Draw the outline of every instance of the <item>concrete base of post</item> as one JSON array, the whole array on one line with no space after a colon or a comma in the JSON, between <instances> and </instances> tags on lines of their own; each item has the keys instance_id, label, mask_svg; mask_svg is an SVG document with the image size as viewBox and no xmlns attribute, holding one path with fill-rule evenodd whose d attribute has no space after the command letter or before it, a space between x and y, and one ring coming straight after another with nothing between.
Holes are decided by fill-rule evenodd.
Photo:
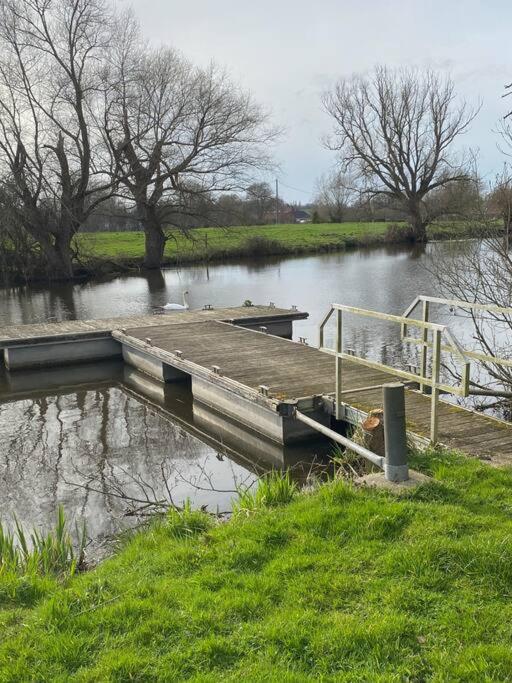
<instances>
[{"instance_id":1,"label":"concrete base of post","mask_svg":"<svg viewBox=\"0 0 512 683\"><path fill-rule=\"evenodd\" d=\"M384 464L384 474L387 480L394 482L402 482L407 481L409 476L408 465L393 465L386 462Z\"/></svg>"},{"instance_id":2,"label":"concrete base of post","mask_svg":"<svg viewBox=\"0 0 512 683\"><path fill-rule=\"evenodd\" d=\"M430 477L414 470L408 470L408 478L404 481L391 481L387 479L384 472L373 473L359 477L355 481L356 485L373 487L386 490L397 493L406 490L410 490L433 480Z\"/></svg>"}]
</instances>

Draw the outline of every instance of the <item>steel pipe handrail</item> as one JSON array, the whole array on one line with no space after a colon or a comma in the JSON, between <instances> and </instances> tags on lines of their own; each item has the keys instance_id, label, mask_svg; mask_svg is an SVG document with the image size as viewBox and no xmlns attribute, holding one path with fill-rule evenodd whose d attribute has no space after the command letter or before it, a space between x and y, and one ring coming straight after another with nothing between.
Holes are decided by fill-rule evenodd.
<instances>
[{"instance_id":1,"label":"steel pipe handrail","mask_svg":"<svg viewBox=\"0 0 512 683\"><path fill-rule=\"evenodd\" d=\"M347 392L342 390L342 361L347 360L410 381L419 382L421 391L424 392L426 386L431 388L431 414L430 441L436 444L438 435L438 404L441 391L464 397L469 394L470 362L468 355L447 325L434 323L428 321L428 303L424 302L424 316L422 320L407 318L414 308L410 306L405 315L399 316L341 304L334 303L319 325L320 339L319 349L336 357L335 385L336 406L336 419L342 419L342 395ZM343 312L379 320L399 324L403 333L407 326L415 327L422 331L422 339L410 338L423 346L419 375L409 371L394 368L388 365L344 352L342 331L343 323ZM440 378L441 354L444 349L458 358L462 365L461 383L458 387L442 383ZM336 349L325 348L325 326L336 310ZM432 364L430 376L428 374L427 349L432 348ZM442 345L443 334L447 339L448 345ZM415 305L421 300L418 297ZM428 339L432 334L432 342Z\"/></svg>"},{"instance_id":2,"label":"steel pipe handrail","mask_svg":"<svg viewBox=\"0 0 512 683\"><path fill-rule=\"evenodd\" d=\"M419 302L425 302L441 304L464 309L484 311L494 313L499 313L508 315L512 315L512 307L502 307L495 304L484 304L476 302L470 302L462 300L444 298L425 295L418 295L412 304L406 310L403 315L406 316L414 309Z\"/></svg>"},{"instance_id":3,"label":"steel pipe handrail","mask_svg":"<svg viewBox=\"0 0 512 683\"><path fill-rule=\"evenodd\" d=\"M294 413L295 418L338 443L368 460L383 470L384 468L385 459L359 444L343 436L314 420L298 410Z\"/></svg>"},{"instance_id":4,"label":"steel pipe handrail","mask_svg":"<svg viewBox=\"0 0 512 683\"><path fill-rule=\"evenodd\" d=\"M415 319L409 319L404 316L395 315L346 305L333 303L332 306L333 309L366 317L369 317L395 323L412 325L422 329L426 329L434 331L438 330L442 332L448 327L442 324L433 323Z\"/></svg>"},{"instance_id":5,"label":"steel pipe handrail","mask_svg":"<svg viewBox=\"0 0 512 683\"><path fill-rule=\"evenodd\" d=\"M402 324L401 335L403 341L423 346L422 358L425 356L427 348L431 348L431 345L426 338L420 339L407 335L407 327L412 326L417 326L417 320L409 317L413 312L420 302L423 304L422 311L422 318L421 322L429 321L429 307L430 303L459 308L463 310L472 310L503 314L512 316L512 307L502 307L492 304L482 304L474 302L422 295L418 295L404 312L402 317L406 318L406 322ZM448 336L453 346L456 346L458 351L463 353L466 358L508 367L512 367L512 359L508 359L483 353L463 349L453 336L453 333L447 328L448 332ZM449 352L453 352L452 348L444 345L443 350Z\"/></svg>"}]
</instances>

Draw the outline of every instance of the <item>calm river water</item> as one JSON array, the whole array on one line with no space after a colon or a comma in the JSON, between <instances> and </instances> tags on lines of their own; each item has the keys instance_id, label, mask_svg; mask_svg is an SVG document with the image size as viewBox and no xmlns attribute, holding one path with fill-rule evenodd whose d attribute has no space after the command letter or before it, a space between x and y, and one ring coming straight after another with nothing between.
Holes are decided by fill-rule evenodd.
<instances>
[{"instance_id":1,"label":"calm river water","mask_svg":"<svg viewBox=\"0 0 512 683\"><path fill-rule=\"evenodd\" d=\"M0 369L0 517L8 521L15 513L25 526L50 526L59 502L64 505L70 519L85 519L91 541L91 554L97 554L112 535L134 523L125 513L129 507L124 494L143 502L147 494L158 499L166 498L168 486L176 503L190 497L193 503L228 510L236 483L254 478L254 473L280 462L291 463L325 453L325 444L312 444L306 449L283 452L237 433L233 428L192 407L187 389L164 389L158 384L147 386L148 380L114 362L50 372L17 373L12 379ZM170 301L181 301L181 291L188 289L191 308L237 306L247 299L264 305L270 301L285 308L294 305L310 313L309 319L295 324L294 335L317 345L317 325L333 301L400 314L418 293L433 294L437 291L428 264L456 246L443 243L420 249L383 248L283 260L190 267L142 276L121 277L111 281L0 290L0 325L55 320L97 318L148 313ZM373 357L388 361L397 355L399 346L398 330L354 319L345 332L348 344Z\"/></svg>"}]
</instances>

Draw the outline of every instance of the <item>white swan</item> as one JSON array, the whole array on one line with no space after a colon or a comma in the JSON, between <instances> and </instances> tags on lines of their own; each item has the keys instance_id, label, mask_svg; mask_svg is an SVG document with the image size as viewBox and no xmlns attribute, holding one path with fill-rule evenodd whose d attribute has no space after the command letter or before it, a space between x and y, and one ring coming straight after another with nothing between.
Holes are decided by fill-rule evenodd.
<instances>
[{"instance_id":1,"label":"white swan","mask_svg":"<svg viewBox=\"0 0 512 683\"><path fill-rule=\"evenodd\" d=\"M189 305L186 297L189 293L188 291L184 291L183 294L183 304L173 303L168 303L162 307L164 311L165 310L187 310L189 309Z\"/></svg>"}]
</instances>

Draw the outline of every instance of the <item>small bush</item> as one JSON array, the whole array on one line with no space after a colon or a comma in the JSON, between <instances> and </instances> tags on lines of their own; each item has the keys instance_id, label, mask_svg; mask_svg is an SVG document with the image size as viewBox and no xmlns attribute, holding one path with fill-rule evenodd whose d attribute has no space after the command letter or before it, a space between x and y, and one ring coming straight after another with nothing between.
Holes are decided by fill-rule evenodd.
<instances>
[{"instance_id":1,"label":"small bush","mask_svg":"<svg viewBox=\"0 0 512 683\"><path fill-rule=\"evenodd\" d=\"M10 573L17 576L54 574L59 575L72 575L84 565L84 553L86 538L85 524L80 531L77 527L78 546L75 550L72 538L68 531L63 507L59 505L56 528L45 535L34 528L29 538L15 517L15 533L9 532L0 522L0 573Z\"/></svg>"},{"instance_id":2,"label":"small bush","mask_svg":"<svg viewBox=\"0 0 512 683\"><path fill-rule=\"evenodd\" d=\"M387 228L385 235L385 241L390 243L415 242L415 237L413 229L410 225L406 224L390 224Z\"/></svg>"},{"instance_id":3,"label":"small bush","mask_svg":"<svg viewBox=\"0 0 512 683\"><path fill-rule=\"evenodd\" d=\"M238 499L233 506L233 512L238 513L250 514L262 508L273 507L289 503L295 496L298 490L297 485L292 479L289 471L283 472L273 470L261 478L255 491L246 488L238 491Z\"/></svg>"},{"instance_id":4,"label":"small bush","mask_svg":"<svg viewBox=\"0 0 512 683\"><path fill-rule=\"evenodd\" d=\"M284 254L289 252L289 248L278 240L277 240L256 235L247 238L242 245L242 252L252 256L260 256L280 254Z\"/></svg>"},{"instance_id":5,"label":"small bush","mask_svg":"<svg viewBox=\"0 0 512 683\"><path fill-rule=\"evenodd\" d=\"M190 538L206 532L212 527L213 521L210 515L200 510L192 510L189 499L185 503L183 510L178 510L172 507L167 515L167 526L171 535L175 538Z\"/></svg>"}]
</instances>

